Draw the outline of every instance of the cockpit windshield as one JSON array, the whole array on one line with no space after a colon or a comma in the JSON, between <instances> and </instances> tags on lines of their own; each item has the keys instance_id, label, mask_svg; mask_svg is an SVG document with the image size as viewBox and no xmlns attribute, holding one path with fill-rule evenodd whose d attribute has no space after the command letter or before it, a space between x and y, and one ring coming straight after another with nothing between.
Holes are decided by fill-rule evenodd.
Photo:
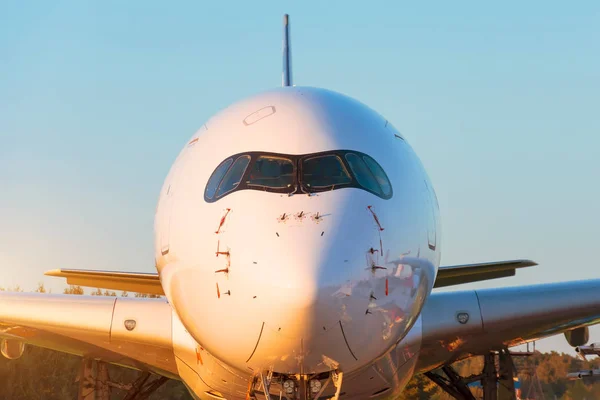
<instances>
[{"instance_id":1,"label":"cockpit windshield","mask_svg":"<svg viewBox=\"0 0 600 400\"><path fill-rule=\"evenodd\" d=\"M205 191L205 200L212 203L232 192L246 189L288 194L301 193L308 194L351 187L365 190L387 200L392 197L392 186L382 167L372 158L360 152L344 150L302 155L291 155L256 152L248 152L229 157L218 166L209 179Z\"/></svg>"},{"instance_id":2,"label":"cockpit windshield","mask_svg":"<svg viewBox=\"0 0 600 400\"><path fill-rule=\"evenodd\" d=\"M268 156L260 155L255 160L251 169L249 178L246 182L248 186L261 186L267 188L284 189L292 186L294 182L294 162L288 158L276 156Z\"/></svg>"},{"instance_id":3,"label":"cockpit windshield","mask_svg":"<svg viewBox=\"0 0 600 400\"><path fill-rule=\"evenodd\" d=\"M222 180L216 193L217 197L221 197L227 193L235 189L239 185L247 167L250 161L250 156L246 155L243 155L238 157L231 167L230 167L225 175Z\"/></svg>"},{"instance_id":4,"label":"cockpit windshield","mask_svg":"<svg viewBox=\"0 0 600 400\"><path fill-rule=\"evenodd\" d=\"M308 188L328 188L337 185L350 184L352 180L341 159L336 154L331 154L305 158L302 163L302 183Z\"/></svg>"}]
</instances>

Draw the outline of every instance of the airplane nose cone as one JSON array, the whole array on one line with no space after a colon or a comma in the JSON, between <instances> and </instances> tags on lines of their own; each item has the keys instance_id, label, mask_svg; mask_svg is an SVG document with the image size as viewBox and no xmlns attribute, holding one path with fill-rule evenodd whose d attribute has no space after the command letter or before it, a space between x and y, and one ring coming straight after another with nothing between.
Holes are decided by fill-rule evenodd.
<instances>
[{"instance_id":1,"label":"airplane nose cone","mask_svg":"<svg viewBox=\"0 0 600 400\"><path fill-rule=\"evenodd\" d=\"M413 262L402 265L394 260L401 256L400 246L393 246L389 236L382 235L382 221L377 218L377 208L369 207L370 195L344 198L339 192L316 200L304 196L297 199L313 203L298 205L298 210L305 210L312 206L314 211L281 212L261 235L266 239L255 251L257 262L254 270L244 278L255 282L262 292L258 294L256 316L263 322L254 353L247 363L254 368L265 367L264 362L277 371L298 372L298 368L313 371L331 370L336 365L357 367L376 357L399 340L418 313L420 305L414 300L419 296L423 301L433 266ZM335 205L325 203L327 199L336 199ZM404 244L409 248L414 243L413 239Z\"/></svg>"},{"instance_id":2,"label":"airplane nose cone","mask_svg":"<svg viewBox=\"0 0 600 400\"><path fill-rule=\"evenodd\" d=\"M315 323L322 319L322 309L320 310L319 298L324 271L329 267L327 254L329 250L328 242L321 237L322 230L317 226L298 228L291 220L286 224L276 225L276 232L271 243L257 251L257 259L261 259L255 265L255 271L247 275L248 280L253 279L256 285L258 302L259 306L257 310L265 324L275 329L279 332L284 332L286 337L299 339L308 337L312 334Z\"/></svg>"},{"instance_id":3,"label":"airplane nose cone","mask_svg":"<svg viewBox=\"0 0 600 400\"><path fill-rule=\"evenodd\" d=\"M433 270L432 266L388 263L388 253L397 259L407 247L416 251L415 240L400 234L393 238L392 226L383 235L380 223L386 223L385 215L375 218L378 207L370 207L373 195L352 192L352 198L341 191L322 194L317 199L302 195L286 198L279 208L261 206L244 213L232 212L228 220L211 239L215 241L216 253L213 249L200 265L181 268L170 281L172 288L169 296L186 328L200 344L218 358L240 369L271 370L284 373L321 372L343 367L346 371L360 367L377 357L401 338L418 313L425 296ZM245 192L249 204L261 204L261 192Z\"/></svg>"}]
</instances>

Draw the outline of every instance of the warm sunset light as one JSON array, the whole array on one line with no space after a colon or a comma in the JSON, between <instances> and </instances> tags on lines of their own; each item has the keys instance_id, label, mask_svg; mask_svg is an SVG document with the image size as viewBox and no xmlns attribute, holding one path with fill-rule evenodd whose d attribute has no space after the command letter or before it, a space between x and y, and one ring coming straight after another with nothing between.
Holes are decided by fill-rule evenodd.
<instances>
[{"instance_id":1,"label":"warm sunset light","mask_svg":"<svg viewBox=\"0 0 600 400\"><path fill-rule=\"evenodd\" d=\"M598 106L600 102L599 3L410 4L386 2L245 3L69 2L3 5L0 29L0 178L0 399L142 400L147 399L310 400L420 399L445 400L600 399L600 277L593 257L600 220Z\"/></svg>"}]
</instances>

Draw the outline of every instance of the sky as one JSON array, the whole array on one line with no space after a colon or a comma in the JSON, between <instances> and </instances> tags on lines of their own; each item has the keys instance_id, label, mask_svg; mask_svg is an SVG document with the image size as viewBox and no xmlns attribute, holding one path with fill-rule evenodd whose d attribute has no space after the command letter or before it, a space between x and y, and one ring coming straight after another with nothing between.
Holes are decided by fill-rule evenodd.
<instances>
[{"instance_id":1,"label":"sky","mask_svg":"<svg viewBox=\"0 0 600 400\"><path fill-rule=\"evenodd\" d=\"M41 282L57 293L64 287L62 280L42 276L47 269L62 268L150 271L153 267L153 217L159 191L170 166L188 138L212 115L235 101L281 84L281 41L283 13L291 14L294 84L329 88L353 96L381 113L402 132L424 163L438 196L442 218L442 265L448 265L520 258L534 259L541 265L518 272L516 277L460 287L466 289L600 278L597 252L600 221L600 151L600 3L595 1L465 2L414 3L393 1L261 2L54 1L31 4L9 0L0 4L0 184L0 286L32 290ZM537 349L572 352L563 337L541 340ZM594 329L592 339L600 342L600 329Z\"/></svg>"}]
</instances>

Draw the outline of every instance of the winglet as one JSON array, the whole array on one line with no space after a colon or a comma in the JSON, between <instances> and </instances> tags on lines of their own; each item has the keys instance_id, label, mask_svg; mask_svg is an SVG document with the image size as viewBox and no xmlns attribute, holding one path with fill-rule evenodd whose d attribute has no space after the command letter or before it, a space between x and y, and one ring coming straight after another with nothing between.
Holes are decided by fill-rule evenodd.
<instances>
[{"instance_id":1,"label":"winglet","mask_svg":"<svg viewBox=\"0 0 600 400\"><path fill-rule=\"evenodd\" d=\"M290 29L290 24L289 15L285 13L283 20L284 25L283 38L283 63L282 82L282 86L293 86L292 77L291 52Z\"/></svg>"}]
</instances>

